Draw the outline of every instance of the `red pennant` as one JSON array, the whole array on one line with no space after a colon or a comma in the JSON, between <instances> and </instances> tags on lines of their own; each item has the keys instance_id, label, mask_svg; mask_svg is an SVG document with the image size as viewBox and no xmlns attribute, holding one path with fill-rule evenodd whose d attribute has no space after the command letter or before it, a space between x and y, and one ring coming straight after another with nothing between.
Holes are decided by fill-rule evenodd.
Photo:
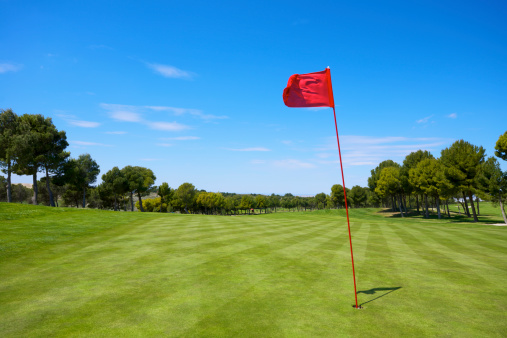
<instances>
[{"instance_id":1,"label":"red pennant","mask_svg":"<svg viewBox=\"0 0 507 338\"><path fill-rule=\"evenodd\" d=\"M334 101L333 97L330 70L328 67L326 70L319 72L304 74L294 74L289 78L287 86L284 90L283 95L283 99L286 106L291 107L334 107Z\"/></svg>"}]
</instances>

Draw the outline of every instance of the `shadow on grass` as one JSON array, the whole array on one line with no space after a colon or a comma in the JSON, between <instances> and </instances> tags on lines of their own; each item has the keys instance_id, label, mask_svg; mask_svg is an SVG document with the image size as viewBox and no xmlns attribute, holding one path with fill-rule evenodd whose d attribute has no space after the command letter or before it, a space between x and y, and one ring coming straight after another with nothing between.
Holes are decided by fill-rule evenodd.
<instances>
[{"instance_id":1,"label":"shadow on grass","mask_svg":"<svg viewBox=\"0 0 507 338\"><path fill-rule=\"evenodd\" d=\"M399 289L401 289L401 287L391 287L389 288L374 288L369 290L357 291L357 295L358 294L362 293L370 295L374 295L378 293L383 293L378 296L368 301L359 304L359 306L362 306L373 301L385 296ZM355 305L352 306L355 307Z\"/></svg>"},{"instance_id":2,"label":"shadow on grass","mask_svg":"<svg viewBox=\"0 0 507 338\"><path fill-rule=\"evenodd\" d=\"M409 208L408 212L404 213L405 219L428 220L446 221L450 223L465 223L488 224L503 223L504 220L496 221L496 219L492 219L491 215L478 215L478 222L474 222L473 216L468 217L466 214L451 211L451 217L449 218L448 214L442 210L441 219L438 219L438 216L435 210L430 211L428 219L425 215L424 211L417 212L417 211ZM390 218L403 219L399 211L392 212L392 209L385 209L377 212L377 214L383 215L383 217Z\"/></svg>"}]
</instances>

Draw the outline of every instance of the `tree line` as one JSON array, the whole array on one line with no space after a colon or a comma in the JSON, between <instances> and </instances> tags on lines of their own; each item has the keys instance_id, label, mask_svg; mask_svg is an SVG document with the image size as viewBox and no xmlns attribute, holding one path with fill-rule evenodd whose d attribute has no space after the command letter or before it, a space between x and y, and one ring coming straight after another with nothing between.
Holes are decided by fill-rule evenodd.
<instances>
[{"instance_id":1,"label":"tree line","mask_svg":"<svg viewBox=\"0 0 507 338\"><path fill-rule=\"evenodd\" d=\"M465 215L477 222L480 211L480 200L487 200L499 205L506 224L507 220L504 208L507 196L507 171L503 172L498 161L495 157L486 157L485 149L481 146L476 146L464 140L458 140L448 147L442 150L439 158L435 158L430 152L421 150L411 153L405 157L402 165L390 160L383 161L372 171L368 181L369 188L381 205L385 207L391 206L392 210L396 210L403 217L408 216L414 196L417 214L423 213L425 217L429 218L429 204L436 206L438 218L442 218L442 209L450 219L449 202L458 202ZM507 162L507 131L497 141L495 147L495 156Z\"/></svg>"},{"instance_id":2,"label":"tree line","mask_svg":"<svg viewBox=\"0 0 507 338\"><path fill-rule=\"evenodd\" d=\"M101 176L102 183L93 187L100 172L100 166L87 153L71 159L65 131L59 131L50 119L42 115L26 114L19 116L10 109L0 109L0 166L8 178L0 177L0 200L24 202L57 206L59 202L67 206L86 207L116 210L133 211L167 212L176 211L188 213L225 214L250 213L254 208L264 212L275 212L281 208L288 211L339 208L345 207L345 196L343 187L338 184L332 185L330 194L320 193L310 197L295 196L289 193L281 195L242 194L198 191L192 183L184 183L174 190L165 182L158 187L154 185L156 178L151 169L137 166L115 167ZM428 151L419 150L406 156L402 165L390 160L383 161L372 171L368 181L368 187L354 186L346 190L348 206L353 208L368 207L389 207L400 212L401 217L409 215L414 201L418 215L421 211L429 218L429 203L436 206L438 217L441 218L441 203L450 218L449 202L459 201L465 214L476 221L479 213L479 200L490 200L500 205L504 219L507 223L504 209L507 187L507 172L502 172L498 160L493 157L486 158L484 147L476 147L462 139L442 150L440 158L436 158ZM31 175L33 179L32 189L10 184L12 172L18 175ZM495 155L502 160L507 160L507 131L497 139ZM154 198L142 199L150 194L158 196ZM42 171L43 177L37 178ZM470 215L469 204L472 210Z\"/></svg>"}]
</instances>

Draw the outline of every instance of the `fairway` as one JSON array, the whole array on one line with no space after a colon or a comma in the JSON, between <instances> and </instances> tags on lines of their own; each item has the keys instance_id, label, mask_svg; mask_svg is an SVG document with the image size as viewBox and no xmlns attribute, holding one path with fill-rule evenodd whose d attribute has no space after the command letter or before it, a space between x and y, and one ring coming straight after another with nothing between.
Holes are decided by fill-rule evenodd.
<instances>
[{"instance_id":1,"label":"fairway","mask_svg":"<svg viewBox=\"0 0 507 338\"><path fill-rule=\"evenodd\" d=\"M374 209L352 209L351 220L359 302L365 309L354 310L354 294L345 210L241 216L216 216L130 213L0 204L0 337L31 336L253 336L440 336L499 337L507 335L507 227L439 220L405 219L387 216ZM481 205L486 214L494 208Z\"/></svg>"}]
</instances>

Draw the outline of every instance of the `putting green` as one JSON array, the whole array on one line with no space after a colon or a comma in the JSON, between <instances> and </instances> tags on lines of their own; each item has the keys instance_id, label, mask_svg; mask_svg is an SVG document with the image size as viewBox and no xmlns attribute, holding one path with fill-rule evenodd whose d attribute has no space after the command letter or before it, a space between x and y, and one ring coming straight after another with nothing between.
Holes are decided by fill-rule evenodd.
<instances>
[{"instance_id":1,"label":"putting green","mask_svg":"<svg viewBox=\"0 0 507 338\"><path fill-rule=\"evenodd\" d=\"M372 209L350 210L359 302L365 309L354 310L354 294L346 220L343 211L274 214L230 217L193 215L122 213L92 210L56 209L0 203L0 333L1 337L28 336L145 336L149 335L184 336L417 336L437 335L460 336L507 336L507 233L504 227L456 222L387 217ZM481 213L493 210L481 205Z\"/></svg>"}]
</instances>

